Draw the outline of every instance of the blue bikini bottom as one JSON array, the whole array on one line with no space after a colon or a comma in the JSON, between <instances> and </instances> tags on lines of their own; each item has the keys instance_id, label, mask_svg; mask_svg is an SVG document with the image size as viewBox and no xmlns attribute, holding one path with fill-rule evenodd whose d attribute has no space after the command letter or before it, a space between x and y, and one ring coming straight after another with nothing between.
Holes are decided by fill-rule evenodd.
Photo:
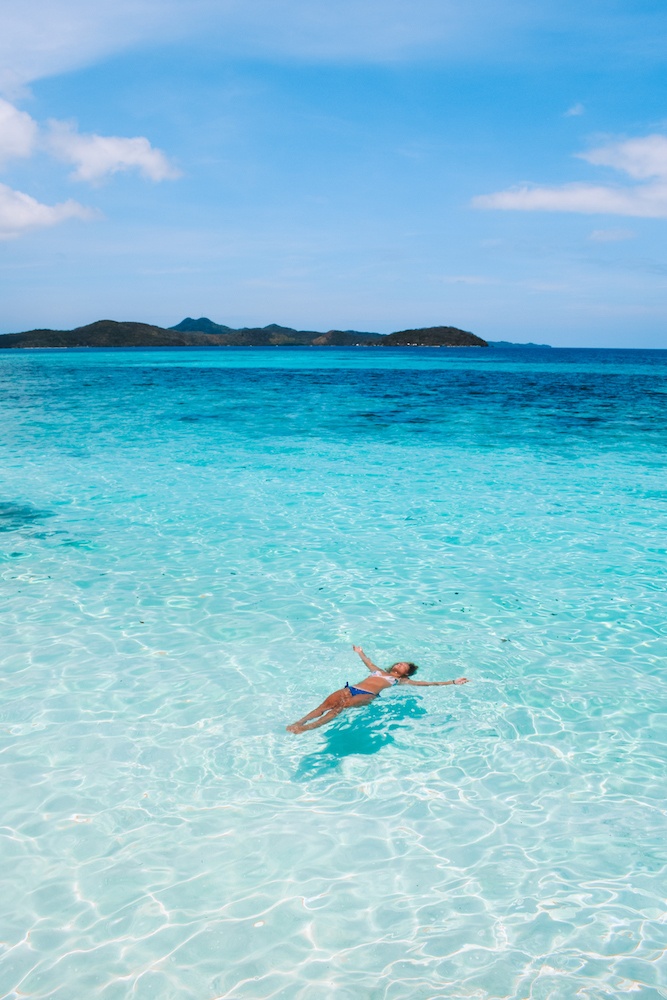
<instances>
[{"instance_id":1,"label":"blue bikini bottom","mask_svg":"<svg viewBox=\"0 0 667 1000\"><path fill-rule=\"evenodd\" d=\"M363 689L349 685L347 681L345 686L350 692L353 697L359 695L370 695L374 697L377 696L375 692L373 692Z\"/></svg>"}]
</instances>

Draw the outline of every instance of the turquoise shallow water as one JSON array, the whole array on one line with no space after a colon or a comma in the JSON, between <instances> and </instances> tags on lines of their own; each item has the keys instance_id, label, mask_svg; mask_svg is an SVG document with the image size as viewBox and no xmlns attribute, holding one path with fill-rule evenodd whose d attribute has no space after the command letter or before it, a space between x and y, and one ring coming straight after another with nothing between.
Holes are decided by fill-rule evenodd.
<instances>
[{"instance_id":1,"label":"turquoise shallow water","mask_svg":"<svg viewBox=\"0 0 667 1000\"><path fill-rule=\"evenodd\" d=\"M665 910L665 551L667 351L220 350L0 352L0 530L3 588L0 753L3 800L0 836L0 997L192 1000L512 998L542 1000L667 997ZM325 729L294 738L283 729L334 689L365 675L350 648L354 641L384 666L402 657L418 661L423 680L469 676L466 687L394 691Z\"/></svg>"}]
</instances>

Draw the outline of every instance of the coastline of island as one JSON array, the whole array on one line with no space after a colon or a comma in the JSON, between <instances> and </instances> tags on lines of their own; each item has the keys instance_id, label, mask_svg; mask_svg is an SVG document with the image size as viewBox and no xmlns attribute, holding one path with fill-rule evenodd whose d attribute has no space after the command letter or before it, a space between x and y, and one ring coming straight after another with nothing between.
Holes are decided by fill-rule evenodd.
<instances>
[{"instance_id":1,"label":"coastline of island","mask_svg":"<svg viewBox=\"0 0 667 1000\"><path fill-rule=\"evenodd\" d=\"M487 348L550 347L542 344L515 344L504 341L487 341L472 333L452 326L438 326L400 330L389 334L383 334L350 330L305 331L273 324L262 327L234 328L216 323L205 317L198 319L187 317L175 326L166 328L144 323L102 320L70 330L40 329L0 335L0 349L28 349L184 347L285 347L303 346L320 347L371 347L380 348L403 347L476 347Z\"/></svg>"}]
</instances>

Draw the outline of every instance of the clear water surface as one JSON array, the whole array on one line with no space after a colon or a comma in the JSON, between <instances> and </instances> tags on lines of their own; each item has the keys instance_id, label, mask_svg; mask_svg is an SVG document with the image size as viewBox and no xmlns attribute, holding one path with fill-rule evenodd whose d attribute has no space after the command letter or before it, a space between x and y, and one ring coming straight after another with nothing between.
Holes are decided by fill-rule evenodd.
<instances>
[{"instance_id":1,"label":"clear water surface","mask_svg":"<svg viewBox=\"0 0 667 1000\"><path fill-rule=\"evenodd\" d=\"M3 595L0 724L0 997L132 1000L433 1000L439 998L554 1000L667 997L665 910L665 753L667 352L637 351L270 349L7 351L0 352L0 529ZM403 657L419 662L423 679L471 678L466 687L392 691L327 728L296 738L283 728L339 686L364 677L351 643L359 643L383 666Z\"/></svg>"}]
</instances>

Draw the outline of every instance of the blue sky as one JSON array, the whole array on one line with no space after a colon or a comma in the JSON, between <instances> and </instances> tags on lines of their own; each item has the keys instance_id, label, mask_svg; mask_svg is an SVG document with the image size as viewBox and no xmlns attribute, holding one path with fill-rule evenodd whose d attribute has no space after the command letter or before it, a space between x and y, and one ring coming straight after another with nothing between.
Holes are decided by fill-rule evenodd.
<instances>
[{"instance_id":1,"label":"blue sky","mask_svg":"<svg viewBox=\"0 0 667 1000\"><path fill-rule=\"evenodd\" d=\"M0 264L3 332L46 326L68 328L101 318L132 319L170 326L189 314L236 326L276 322L308 329L351 328L386 332L407 327L451 323L490 339L533 340L565 346L667 347L667 17L663 2L571 2L466 0L176 0L4 0L0 17Z\"/></svg>"}]
</instances>

